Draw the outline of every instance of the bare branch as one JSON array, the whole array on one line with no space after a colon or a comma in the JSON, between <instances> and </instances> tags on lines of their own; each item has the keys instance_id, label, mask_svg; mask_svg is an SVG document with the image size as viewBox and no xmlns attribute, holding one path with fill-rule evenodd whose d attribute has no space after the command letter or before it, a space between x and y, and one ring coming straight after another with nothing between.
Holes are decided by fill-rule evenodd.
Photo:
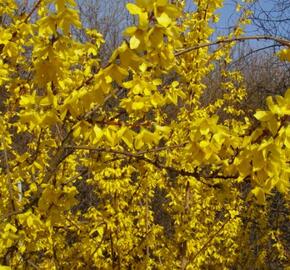
<instances>
[{"instance_id":1,"label":"bare branch","mask_svg":"<svg viewBox=\"0 0 290 270\"><path fill-rule=\"evenodd\" d=\"M27 23L29 19L37 8L39 7L42 1L43 0L38 0L38 1L34 6L30 12L29 12L24 21L24 23Z\"/></svg>"},{"instance_id":2,"label":"bare branch","mask_svg":"<svg viewBox=\"0 0 290 270\"><path fill-rule=\"evenodd\" d=\"M159 169L163 169L169 172L177 174L177 175L193 177L198 181L203 184L209 187L214 188L218 188L221 186L218 184L214 184L208 183L203 180L203 178L212 179L230 179L238 177L236 176L220 176L217 171L217 173L210 175L204 175L204 176L199 172L196 171L192 172L187 171L183 169L177 169L170 166L167 166L159 162L158 159L154 160L148 158L143 155L149 152L144 151L135 153L133 153L126 151L120 151L112 149L100 148L95 148L87 146L80 146L66 145L65 148L77 150L87 150L91 151L108 153L125 156L131 158L133 158L137 160L141 160L153 165L154 166ZM166 150L166 148L157 148L156 151L161 151ZM175 147L182 147L179 145Z\"/></svg>"},{"instance_id":3,"label":"bare branch","mask_svg":"<svg viewBox=\"0 0 290 270\"><path fill-rule=\"evenodd\" d=\"M290 41L279 37L270 36L266 35L257 35L255 36L251 36L237 37L228 39L224 39L209 43L206 43L190 47L176 52L175 55L175 56L179 56L183 54L188 53L195 50L202 48L213 46L215 45L229 43L239 41L239 42L249 40L271 40L276 42L284 46L286 46L290 48Z\"/></svg>"}]
</instances>

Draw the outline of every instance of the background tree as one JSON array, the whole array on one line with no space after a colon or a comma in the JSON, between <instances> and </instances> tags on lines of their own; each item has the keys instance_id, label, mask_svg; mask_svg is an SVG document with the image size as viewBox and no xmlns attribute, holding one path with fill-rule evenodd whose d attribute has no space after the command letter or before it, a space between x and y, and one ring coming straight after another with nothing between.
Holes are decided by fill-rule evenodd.
<instances>
[{"instance_id":1,"label":"background tree","mask_svg":"<svg viewBox=\"0 0 290 270\"><path fill-rule=\"evenodd\" d=\"M99 56L106 62L108 60L112 53L122 41L123 37L122 33L126 27L133 23L133 18L129 14L125 7L126 1L122 0L113 1L111 0L107 1L93 0L78 0L78 9L80 13L80 17L85 27L91 29L95 29L99 31L103 36L104 40L106 41L102 47ZM80 39L87 38L82 31L78 34Z\"/></svg>"},{"instance_id":2,"label":"background tree","mask_svg":"<svg viewBox=\"0 0 290 270\"><path fill-rule=\"evenodd\" d=\"M267 6L263 1L259 0L254 2L256 3L252 6L253 11L253 15L251 17L252 20L257 32L275 36L280 36L289 39L290 33L290 26L289 28L290 16L289 17L290 6L289 1L283 0L273 0L267 1Z\"/></svg>"}]
</instances>

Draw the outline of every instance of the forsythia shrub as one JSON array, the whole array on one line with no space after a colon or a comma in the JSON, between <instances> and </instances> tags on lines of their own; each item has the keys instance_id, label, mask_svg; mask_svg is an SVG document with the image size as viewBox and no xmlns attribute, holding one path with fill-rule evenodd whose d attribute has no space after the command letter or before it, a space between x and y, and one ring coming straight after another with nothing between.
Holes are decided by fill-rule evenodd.
<instances>
[{"instance_id":1,"label":"forsythia shrub","mask_svg":"<svg viewBox=\"0 0 290 270\"><path fill-rule=\"evenodd\" d=\"M83 28L73 0L38 0L28 13L21 13L13 0L0 0L1 25L0 30L0 82L2 101L0 116L1 143L0 152L0 269L272 269L286 266L289 255L287 233L279 224L286 224L289 200L290 152L290 89L284 95L267 98L268 110L254 113L255 120L246 118L242 109L236 109L246 95L243 78L239 71L220 68L222 96L210 105L201 102L208 89L203 79L221 63L231 63L231 49L240 36L248 20L246 10L241 16L237 26L228 37L219 37L215 47L209 46L213 32L212 25L219 19L215 11L222 6L223 0L195 0L196 9L192 12L184 12L184 1L142 0L127 4L128 11L137 18L137 24L125 29L124 40L114 52L108 63L101 63L98 57L99 49L105 41L97 30ZM89 41L83 43L75 38L74 31L80 28ZM286 45L280 55L281 60L289 60L289 49ZM273 217L273 206L278 201L282 210ZM226 116L219 118L221 111Z\"/></svg>"}]
</instances>

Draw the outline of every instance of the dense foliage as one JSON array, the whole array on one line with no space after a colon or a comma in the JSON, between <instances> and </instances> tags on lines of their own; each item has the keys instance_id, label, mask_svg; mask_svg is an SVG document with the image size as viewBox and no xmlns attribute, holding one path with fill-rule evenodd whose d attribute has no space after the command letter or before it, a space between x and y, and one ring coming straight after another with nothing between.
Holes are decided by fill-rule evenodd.
<instances>
[{"instance_id":1,"label":"dense foliage","mask_svg":"<svg viewBox=\"0 0 290 270\"><path fill-rule=\"evenodd\" d=\"M13 0L0 0L1 25L0 30L0 83L2 99L0 117L1 144L0 151L0 264L16 269L279 269L285 267L289 258L289 237L284 225L288 223L289 207L290 145L290 90L286 91L285 96L267 97L268 110L255 112L253 119L248 118L240 105L247 93L241 72L225 68L231 61L231 50L242 34L249 15L246 8L238 7L240 15L237 25L228 37L220 37L212 47L213 24L219 20L215 10L223 5L222 0L195 0L196 9L192 12L184 12L184 1L142 0L127 4L128 11L137 18L137 24L126 29L123 41L107 63L101 63L98 54L104 41L97 30L83 28L73 0L38 0L27 14L19 11ZM214 70L219 72L221 94L213 103L204 102L206 94L211 92L204 79ZM283 40L285 47L280 53L281 61L290 61L289 41ZM87 42L80 42L73 33L78 27L87 37Z\"/></svg>"}]
</instances>

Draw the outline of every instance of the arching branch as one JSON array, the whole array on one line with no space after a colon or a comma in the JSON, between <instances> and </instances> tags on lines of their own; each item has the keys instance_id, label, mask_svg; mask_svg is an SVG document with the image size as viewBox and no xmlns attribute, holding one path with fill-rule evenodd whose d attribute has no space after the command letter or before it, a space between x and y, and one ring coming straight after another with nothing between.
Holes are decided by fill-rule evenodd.
<instances>
[{"instance_id":1,"label":"arching branch","mask_svg":"<svg viewBox=\"0 0 290 270\"><path fill-rule=\"evenodd\" d=\"M255 36L250 36L238 37L227 39L223 39L209 43L207 43L201 44L186 48L176 52L175 55L175 56L179 56L183 54L188 53L190 52L198 49L212 46L222 44L234 42L239 42L249 40L271 40L276 42L284 46L286 46L290 48L290 41L279 37L270 36L266 35L257 35Z\"/></svg>"}]
</instances>

